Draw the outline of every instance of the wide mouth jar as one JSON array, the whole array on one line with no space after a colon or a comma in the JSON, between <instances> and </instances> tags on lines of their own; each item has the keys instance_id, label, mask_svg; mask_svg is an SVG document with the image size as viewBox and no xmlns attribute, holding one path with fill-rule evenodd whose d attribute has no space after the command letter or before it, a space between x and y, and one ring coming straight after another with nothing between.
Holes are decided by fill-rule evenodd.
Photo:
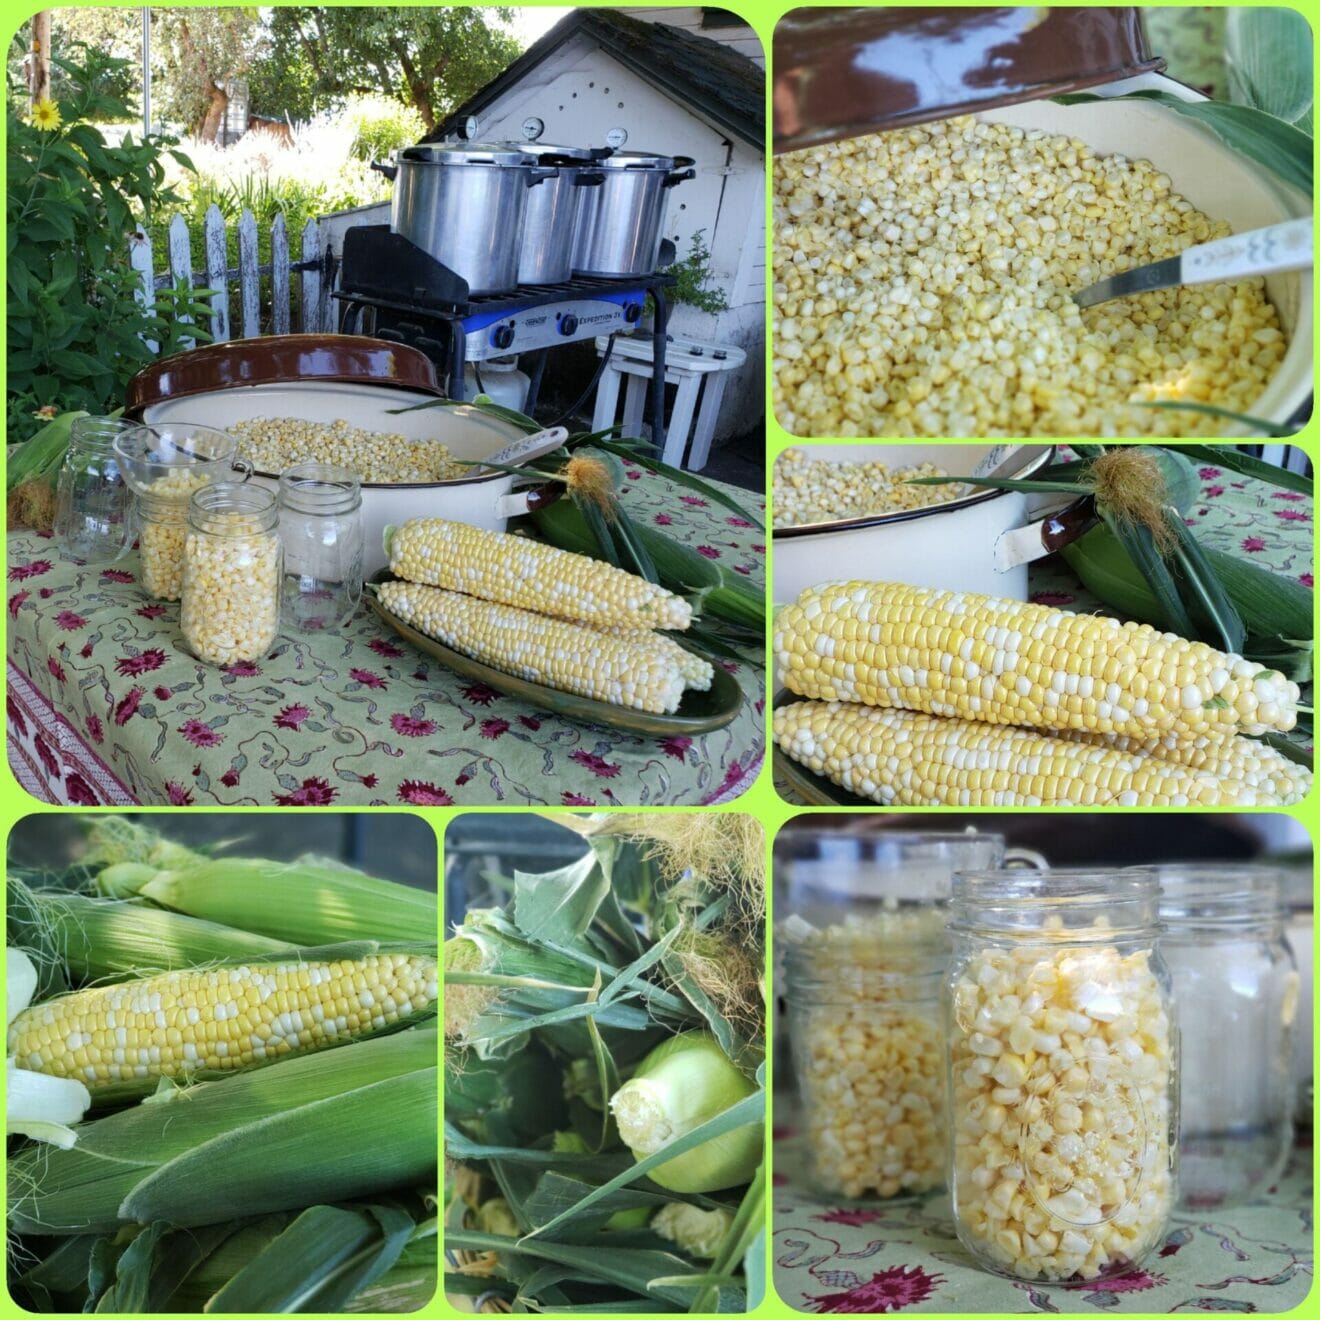
<instances>
[{"instance_id":1,"label":"wide mouth jar","mask_svg":"<svg viewBox=\"0 0 1320 1320\"><path fill-rule=\"evenodd\" d=\"M279 477L279 502L285 510L310 516L327 516L351 514L361 507L361 483L357 475L348 468L337 465L309 461L289 468Z\"/></svg>"},{"instance_id":2,"label":"wide mouth jar","mask_svg":"<svg viewBox=\"0 0 1320 1320\"><path fill-rule=\"evenodd\" d=\"M277 493L262 486L227 482L211 482L195 490L191 495L188 508L188 523L196 532L219 537L243 537L273 532L278 525L279 505Z\"/></svg>"},{"instance_id":3,"label":"wide mouth jar","mask_svg":"<svg viewBox=\"0 0 1320 1320\"><path fill-rule=\"evenodd\" d=\"M954 875L948 928L952 934L1035 943L1111 943L1118 939L1150 938L1160 933L1158 876L1152 868L1132 868L1120 871L1065 869L1040 872L1023 869L991 871L959 871Z\"/></svg>"},{"instance_id":4,"label":"wide mouth jar","mask_svg":"<svg viewBox=\"0 0 1320 1320\"><path fill-rule=\"evenodd\" d=\"M1251 934L1280 935L1289 913L1283 899L1284 874L1273 867L1227 863L1198 863L1158 867L1160 891L1159 914L1165 926L1165 942L1193 939L1198 941L1235 940Z\"/></svg>"}]
</instances>

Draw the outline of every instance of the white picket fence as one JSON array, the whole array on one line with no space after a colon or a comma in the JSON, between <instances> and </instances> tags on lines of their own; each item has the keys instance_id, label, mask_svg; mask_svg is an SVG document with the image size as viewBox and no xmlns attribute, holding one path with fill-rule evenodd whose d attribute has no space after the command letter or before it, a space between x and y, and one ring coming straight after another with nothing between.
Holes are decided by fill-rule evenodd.
<instances>
[{"instance_id":1,"label":"white picket fence","mask_svg":"<svg viewBox=\"0 0 1320 1320\"><path fill-rule=\"evenodd\" d=\"M228 267L226 222L215 204L210 205L203 219L205 270L193 272L189 227L183 216L175 215L168 228L168 270L158 275L150 236L140 230L130 236L130 263L141 275L140 303L154 309L157 291L187 280L189 287L211 289L209 327L213 343L236 337L230 306L230 283L237 281L240 325L238 337L254 337L262 334L261 276L271 276L271 303L268 316L270 334L288 334L291 329L290 289L293 276L299 280L299 329L307 333L332 332L336 327L330 295L333 282L333 258L315 217L303 227L298 258L292 261L285 217L278 214L271 227L271 262L265 266L258 262L258 227L251 210L244 208L237 225L238 266ZM185 341L185 347L192 348L195 341Z\"/></svg>"}]
</instances>

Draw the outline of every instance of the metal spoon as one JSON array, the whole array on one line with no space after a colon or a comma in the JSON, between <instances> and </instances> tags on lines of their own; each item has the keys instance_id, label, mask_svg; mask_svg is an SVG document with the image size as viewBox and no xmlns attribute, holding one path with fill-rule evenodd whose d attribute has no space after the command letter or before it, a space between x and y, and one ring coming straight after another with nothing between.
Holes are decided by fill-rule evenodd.
<instances>
[{"instance_id":1,"label":"metal spoon","mask_svg":"<svg viewBox=\"0 0 1320 1320\"><path fill-rule=\"evenodd\" d=\"M1232 280L1250 276L1310 268L1313 263L1314 217L1306 217L1192 246L1179 255L1107 277L1073 294L1073 301L1084 309L1118 297L1157 289Z\"/></svg>"}]
</instances>

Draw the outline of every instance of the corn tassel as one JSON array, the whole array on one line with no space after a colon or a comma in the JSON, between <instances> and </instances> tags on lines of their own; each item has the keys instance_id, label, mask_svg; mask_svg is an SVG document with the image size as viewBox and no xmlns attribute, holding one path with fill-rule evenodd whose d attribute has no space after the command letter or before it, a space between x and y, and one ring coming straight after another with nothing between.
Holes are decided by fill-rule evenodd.
<instances>
[{"instance_id":1,"label":"corn tassel","mask_svg":"<svg viewBox=\"0 0 1320 1320\"><path fill-rule=\"evenodd\" d=\"M79 1145L68 1151L26 1148L8 1160L9 1230L21 1234L58 1235L114 1232L124 1225L165 1221L178 1227L192 1227L373 1195L433 1179L436 1168L438 1032L422 1026L325 1054L308 1055L159 1097L79 1127Z\"/></svg>"}]
</instances>

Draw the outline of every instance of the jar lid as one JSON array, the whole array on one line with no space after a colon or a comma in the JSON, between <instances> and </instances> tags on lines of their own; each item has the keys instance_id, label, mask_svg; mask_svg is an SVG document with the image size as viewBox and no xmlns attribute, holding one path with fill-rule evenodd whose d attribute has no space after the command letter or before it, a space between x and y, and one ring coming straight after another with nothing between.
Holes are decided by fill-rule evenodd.
<instances>
[{"instance_id":1,"label":"jar lid","mask_svg":"<svg viewBox=\"0 0 1320 1320\"><path fill-rule=\"evenodd\" d=\"M1165 61L1151 56L1137 7L1006 7L962 8L807 8L793 10L781 18L774 31L774 149L777 153L888 129L1074 91L1165 68Z\"/></svg>"},{"instance_id":2,"label":"jar lid","mask_svg":"<svg viewBox=\"0 0 1320 1320\"><path fill-rule=\"evenodd\" d=\"M537 162L536 156L522 146L505 143L465 143L461 144L425 144L406 148L398 153L398 160L421 164L448 165L488 165L506 168L534 166Z\"/></svg>"}]
</instances>

